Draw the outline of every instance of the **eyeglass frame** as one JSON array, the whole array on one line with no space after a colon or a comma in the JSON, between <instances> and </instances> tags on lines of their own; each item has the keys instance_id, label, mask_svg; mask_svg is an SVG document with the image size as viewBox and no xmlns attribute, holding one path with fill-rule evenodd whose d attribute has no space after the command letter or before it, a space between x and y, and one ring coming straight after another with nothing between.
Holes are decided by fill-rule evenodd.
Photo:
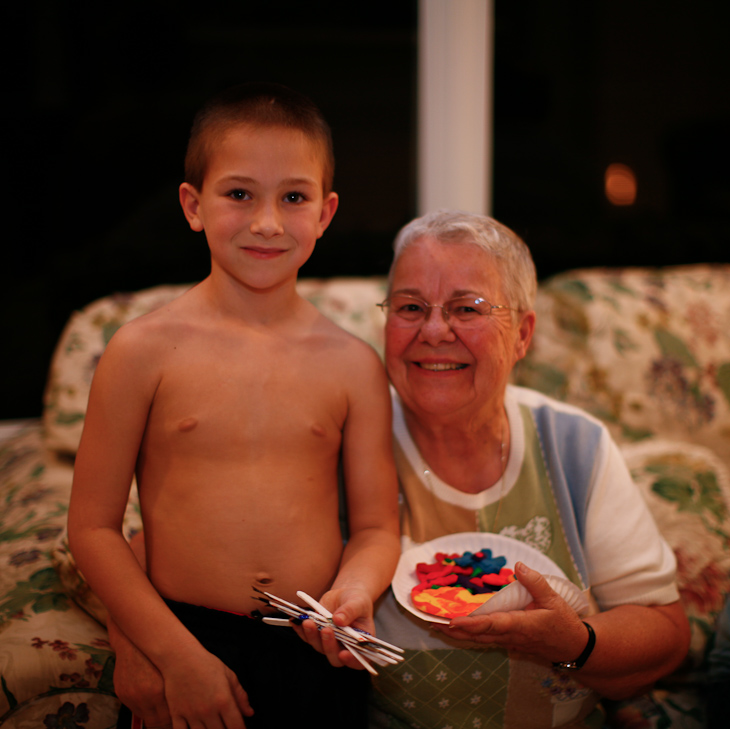
<instances>
[{"instance_id":1,"label":"eyeglass frame","mask_svg":"<svg viewBox=\"0 0 730 729\"><path fill-rule=\"evenodd\" d=\"M482 314L477 311L477 316L473 321L481 321L484 317L489 318L495 309L519 312L521 310L504 305L497 305L493 304L486 299L478 295L473 298L469 296L460 296L449 299L442 304L430 304L425 299L409 294L395 294L398 296L415 301L423 305L425 309L430 310L436 308L440 308L443 314L444 320L450 327L453 327L451 316L445 307L451 302L463 300L472 300L474 304L481 303L487 304L489 308L488 313ZM422 318L417 319L410 322L396 313L395 315L412 327L423 325L428 319L428 310ZM390 313L386 310L389 306L391 295L381 302L376 304L387 317ZM465 324L465 322L460 321L456 319L457 326Z\"/></svg>"}]
</instances>

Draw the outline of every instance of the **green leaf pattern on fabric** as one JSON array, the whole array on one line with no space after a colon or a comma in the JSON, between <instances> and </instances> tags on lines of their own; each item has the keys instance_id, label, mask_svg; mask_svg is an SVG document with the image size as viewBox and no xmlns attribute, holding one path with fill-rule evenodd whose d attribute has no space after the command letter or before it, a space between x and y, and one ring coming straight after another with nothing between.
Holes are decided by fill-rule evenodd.
<instances>
[{"instance_id":1,"label":"green leaf pattern on fabric","mask_svg":"<svg viewBox=\"0 0 730 729\"><path fill-rule=\"evenodd\" d=\"M697 363L692 353L685 343L678 337L666 329L660 327L655 329L654 334L662 354L665 357L677 361L684 366L691 367L698 367Z\"/></svg>"},{"instance_id":2,"label":"green leaf pattern on fabric","mask_svg":"<svg viewBox=\"0 0 730 729\"><path fill-rule=\"evenodd\" d=\"M514 382L546 393L583 408L606 422L619 444L658 436L707 445L730 462L730 435L727 424L730 413L730 332L727 324L730 284L730 266L714 265L662 269L624 269L609 272L593 269L568 272L541 282L536 302L537 324L530 351L514 372Z\"/></svg>"},{"instance_id":3,"label":"green leaf pattern on fabric","mask_svg":"<svg viewBox=\"0 0 730 729\"><path fill-rule=\"evenodd\" d=\"M724 362L718 366L716 378L718 386L729 404L730 404L730 362Z\"/></svg>"},{"instance_id":4,"label":"green leaf pattern on fabric","mask_svg":"<svg viewBox=\"0 0 730 729\"><path fill-rule=\"evenodd\" d=\"M669 469L662 463L653 466L649 466L646 470L655 472L657 477L652 486L653 491L663 498L676 503L680 511L685 511L706 517L712 514L714 525L720 523L728 517L727 508L717 481L716 475L713 471L695 472L688 468L678 472L676 468Z\"/></svg>"}]
</instances>

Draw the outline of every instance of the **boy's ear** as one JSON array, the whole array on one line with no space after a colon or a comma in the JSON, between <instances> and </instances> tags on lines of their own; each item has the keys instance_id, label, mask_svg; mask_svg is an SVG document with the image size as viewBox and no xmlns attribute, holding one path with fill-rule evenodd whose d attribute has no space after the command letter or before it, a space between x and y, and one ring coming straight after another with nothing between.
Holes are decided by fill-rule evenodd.
<instances>
[{"instance_id":1,"label":"boy's ear","mask_svg":"<svg viewBox=\"0 0 730 729\"><path fill-rule=\"evenodd\" d=\"M324 199L323 201L321 214L319 222L319 232L317 238L320 238L329 225L337 209L339 202L338 194L334 192L330 192Z\"/></svg>"},{"instance_id":2,"label":"boy's ear","mask_svg":"<svg viewBox=\"0 0 730 729\"><path fill-rule=\"evenodd\" d=\"M200 204L199 199L199 193L195 187L185 181L179 188L179 200L185 216L192 230L198 232L203 231L204 227L199 211Z\"/></svg>"}]
</instances>

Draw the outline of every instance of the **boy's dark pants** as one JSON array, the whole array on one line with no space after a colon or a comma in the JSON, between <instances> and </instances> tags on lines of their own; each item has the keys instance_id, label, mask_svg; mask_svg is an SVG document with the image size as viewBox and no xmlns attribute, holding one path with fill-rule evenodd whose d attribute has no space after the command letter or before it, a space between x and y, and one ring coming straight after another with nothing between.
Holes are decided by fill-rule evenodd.
<instances>
[{"instance_id":1,"label":"boy's dark pants","mask_svg":"<svg viewBox=\"0 0 730 729\"><path fill-rule=\"evenodd\" d=\"M169 607L205 648L225 663L237 676L255 712L254 716L244 718L247 729L275 729L313 724L322 729L354 729L367 727L367 696L370 676L364 671L332 667L324 656L318 653L298 637L291 628L270 626L249 617L167 600ZM118 727L131 727L131 714L123 706Z\"/></svg>"}]
</instances>

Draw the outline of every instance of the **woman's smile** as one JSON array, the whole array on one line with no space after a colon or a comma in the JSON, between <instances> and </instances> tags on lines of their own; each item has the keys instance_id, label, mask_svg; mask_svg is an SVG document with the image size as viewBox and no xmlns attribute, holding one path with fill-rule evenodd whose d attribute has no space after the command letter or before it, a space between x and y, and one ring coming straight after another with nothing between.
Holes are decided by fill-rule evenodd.
<instances>
[{"instance_id":1,"label":"woman's smile","mask_svg":"<svg viewBox=\"0 0 730 729\"><path fill-rule=\"evenodd\" d=\"M417 361L413 363L422 369L434 372L444 372L465 369L468 365L464 363L452 362L439 362Z\"/></svg>"}]
</instances>

